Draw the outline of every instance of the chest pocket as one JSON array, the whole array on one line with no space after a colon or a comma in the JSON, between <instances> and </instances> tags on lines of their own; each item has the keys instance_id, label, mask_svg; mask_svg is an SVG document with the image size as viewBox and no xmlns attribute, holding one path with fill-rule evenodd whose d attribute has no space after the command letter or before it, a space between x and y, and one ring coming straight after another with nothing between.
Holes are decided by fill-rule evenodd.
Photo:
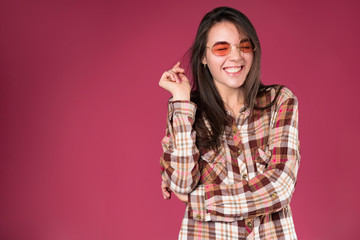
<instances>
[{"instance_id":1,"label":"chest pocket","mask_svg":"<svg viewBox=\"0 0 360 240\"><path fill-rule=\"evenodd\" d=\"M257 148L254 150L256 169L257 167L257 174L262 174L265 172L268 165L271 159L272 154L267 145L265 148Z\"/></svg>"},{"instance_id":2,"label":"chest pocket","mask_svg":"<svg viewBox=\"0 0 360 240\"><path fill-rule=\"evenodd\" d=\"M215 152L214 150L202 151L200 163L201 169L201 183L205 184L212 184L210 183L219 184L227 184L228 182L228 178L227 163L224 149L222 148L219 153Z\"/></svg>"}]
</instances>

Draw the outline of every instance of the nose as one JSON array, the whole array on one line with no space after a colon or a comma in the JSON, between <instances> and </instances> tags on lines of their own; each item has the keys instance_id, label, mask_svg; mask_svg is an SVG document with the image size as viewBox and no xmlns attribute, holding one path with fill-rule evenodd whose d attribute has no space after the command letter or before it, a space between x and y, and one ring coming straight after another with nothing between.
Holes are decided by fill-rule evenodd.
<instances>
[{"instance_id":1,"label":"nose","mask_svg":"<svg viewBox=\"0 0 360 240\"><path fill-rule=\"evenodd\" d=\"M242 53L243 54L241 50L240 49L239 45L232 45L228 56L230 60L234 60L235 61L240 59L243 57Z\"/></svg>"}]
</instances>

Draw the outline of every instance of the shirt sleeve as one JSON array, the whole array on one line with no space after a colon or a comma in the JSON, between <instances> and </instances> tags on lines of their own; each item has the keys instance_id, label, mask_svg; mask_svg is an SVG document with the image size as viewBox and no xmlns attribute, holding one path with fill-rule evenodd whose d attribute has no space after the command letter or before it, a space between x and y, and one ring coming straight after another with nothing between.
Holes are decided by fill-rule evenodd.
<instances>
[{"instance_id":1,"label":"shirt sleeve","mask_svg":"<svg viewBox=\"0 0 360 240\"><path fill-rule=\"evenodd\" d=\"M199 157L199 152L195 145L196 139L196 133L192 126L195 120L196 106L193 102L187 101L172 101L170 100L168 104L168 113L166 134L162 141L163 154L160 159L160 165L162 178L170 188L172 190L181 194L188 194L195 188L200 178L199 163L198 165Z\"/></svg>"},{"instance_id":2,"label":"shirt sleeve","mask_svg":"<svg viewBox=\"0 0 360 240\"><path fill-rule=\"evenodd\" d=\"M193 208L193 214L194 219L204 221L233 221L240 220L278 211L289 204L295 187L300 160L298 133L298 102L296 97L293 95L282 101L282 102L277 108L270 131L269 142L269 148L272 153L265 172L249 180L243 180L238 183L227 185L223 185L211 184L196 188L191 194L189 206ZM198 196L204 194L203 198Z\"/></svg>"}]
</instances>

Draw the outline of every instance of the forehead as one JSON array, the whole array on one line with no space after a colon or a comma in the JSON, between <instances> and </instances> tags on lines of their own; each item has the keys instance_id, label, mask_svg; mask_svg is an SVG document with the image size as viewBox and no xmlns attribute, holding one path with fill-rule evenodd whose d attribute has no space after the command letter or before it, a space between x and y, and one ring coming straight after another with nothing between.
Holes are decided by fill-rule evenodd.
<instances>
[{"instance_id":1,"label":"forehead","mask_svg":"<svg viewBox=\"0 0 360 240\"><path fill-rule=\"evenodd\" d=\"M232 43L236 43L245 38L246 38L246 35L240 32L239 31L235 24L232 23L227 21L217 23L213 26L211 28L208 34L207 41L209 43L214 43L220 41L227 41Z\"/></svg>"}]
</instances>

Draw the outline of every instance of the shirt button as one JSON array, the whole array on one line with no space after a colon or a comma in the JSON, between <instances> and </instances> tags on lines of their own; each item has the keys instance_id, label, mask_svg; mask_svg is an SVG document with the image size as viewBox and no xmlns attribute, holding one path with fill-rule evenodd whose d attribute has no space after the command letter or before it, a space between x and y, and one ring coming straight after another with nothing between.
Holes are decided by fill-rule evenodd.
<instances>
[{"instance_id":1,"label":"shirt button","mask_svg":"<svg viewBox=\"0 0 360 240\"><path fill-rule=\"evenodd\" d=\"M277 197L277 193L275 192L271 194L271 196L272 198L276 198Z\"/></svg>"},{"instance_id":2,"label":"shirt button","mask_svg":"<svg viewBox=\"0 0 360 240\"><path fill-rule=\"evenodd\" d=\"M247 174L243 174L242 177L245 181L247 178Z\"/></svg>"},{"instance_id":3,"label":"shirt button","mask_svg":"<svg viewBox=\"0 0 360 240\"><path fill-rule=\"evenodd\" d=\"M240 149L236 152L240 155L242 152L242 150Z\"/></svg>"},{"instance_id":4,"label":"shirt button","mask_svg":"<svg viewBox=\"0 0 360 240\"><path fill-rule=\"evenodd\" d=\"M249 228L252 228L252 224L250 220L249 222L248 220L247 225Z\"/></svg>"}]
</instances>

